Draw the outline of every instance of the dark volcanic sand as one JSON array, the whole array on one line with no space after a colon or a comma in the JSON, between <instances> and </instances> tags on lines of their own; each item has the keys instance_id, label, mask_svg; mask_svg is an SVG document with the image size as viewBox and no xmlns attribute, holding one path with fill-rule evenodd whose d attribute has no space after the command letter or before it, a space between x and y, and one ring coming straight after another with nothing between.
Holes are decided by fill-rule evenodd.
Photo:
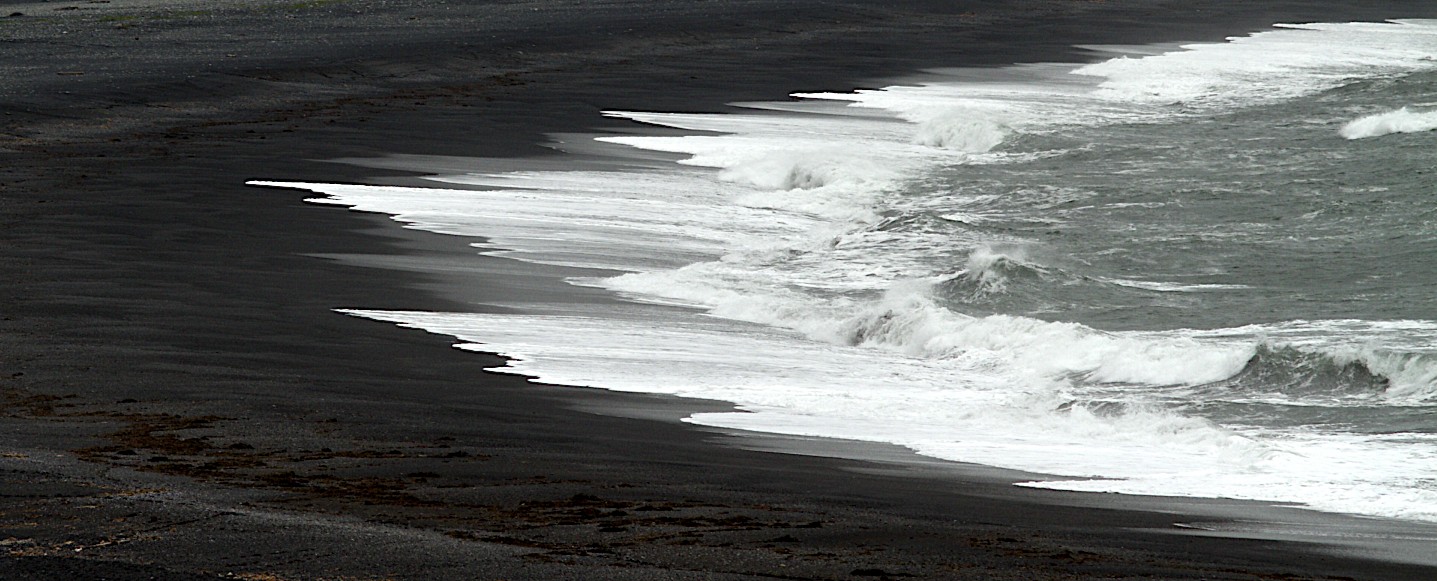
<instances>
[{"instance_id":1,"label":"dark volcanic sand","mask_svg":"<svg viewBox=\"0 0 1437 581\"><path fill-rule=\"evenodd\" d=\"M368 181L387 179L382 171L313 160L403 154L463 156L540 154L543 133L609 126L599 109L718 110L725 101L779 99L792 90L841 90L917 68L1080 58L1070 44L1212 39L1278 21L1367 19L1401 15L1396 3L1191 1L857 2L466 2L110 0L0 4L0 422L0 579L536 579L953 578L976 579L1434 579L1437 568L1334 556L1302 543L1186 535L1174 523L1208 523L1225 514L1308 521L1302 527L1355 530L1348 520L1239 503L1106 497L1013 488L1003 473L909 458L881 447L746 437L676 423L684 414L722 404L537 385L482 371L501 360L447 349L447 339L333 314L332 308L459 309L521 293L556 292L552 280L500 259L475 260L466 240L401 231L381 219L303 204L298 192L243 187L245 179ZM782 452L836 447L880 460L836 459ZM604 300L569 288L571 300ZM1375 521L1373 531L1393 532L1399 525Z\"/></svg>"}]
</instances>

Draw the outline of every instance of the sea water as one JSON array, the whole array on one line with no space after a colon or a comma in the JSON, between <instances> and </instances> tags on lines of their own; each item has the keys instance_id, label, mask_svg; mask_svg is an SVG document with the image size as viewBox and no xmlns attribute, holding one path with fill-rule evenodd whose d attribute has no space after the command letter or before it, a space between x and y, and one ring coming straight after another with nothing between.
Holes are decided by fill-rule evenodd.
<instances>
[{"instance_id":1,"label":"sea water","mask_svg":"<svg viewBox=\"0 0 1437 581\"><path fill-rule=\"evenodd\" d=\"M1291 502L1323 510L1437 522L1437 131L1437 20L1286 25L1221 42L1158 50L1117 50L1091 65L1041 64L936 73L931 82L846 93L799 94L787 102L743 104L727 115L614 111L609 116L683 131L599 136L587 151L608 161L561 169L486 171L433 177L435 188L258 182L317 191L315 202L389 214L412 228L483 239L481 252L539 263L604 270L568 283L609 289L629 302L618 305L517 305L521 314L342 311L460 338L460 347L512 357L502 370L560 384L728 400L741 412L696 414L687 421L728 428L895 443L929 456L1054 475L1025 485L1060 489Z\"/></svg>"}]
</instances>

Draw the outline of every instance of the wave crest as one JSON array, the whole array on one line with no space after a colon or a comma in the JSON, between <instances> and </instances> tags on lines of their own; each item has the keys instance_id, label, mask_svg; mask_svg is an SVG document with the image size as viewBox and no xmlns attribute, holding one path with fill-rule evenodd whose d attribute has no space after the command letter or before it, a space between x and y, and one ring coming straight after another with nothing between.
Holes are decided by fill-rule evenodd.
<instances>
[{"instance_id":1,"label":"wave crest","mask_svg":"<svg viewBox=\"0 0 1437 581\"><path fill-rule=\"evenodd\" d=\"M1260 345L1239 373L1217 384L1221 387L1253 394L1270 394L1286 401L1301 402L1348 400L1360 402L1379 400L1389 404L1400 403L1420 404L1437 399L1437 359L1425 354L1384 351L1368 347L1332 347L1313 349L1281 344L1265 343Z\"/></svg>"},{"instance_id":2,"label":"wave crest","mask_svg":"<svg viewBox=\"0 0 1437 581\"><path fill-rule=\"evenodd\" d=\"M1397 133L1413 133L1437 130L1437 111L1412 111L1407 106L1397 110L1365 117L1349 122L1340 129L1340 135L1349 140L1355 140L1382 136Z\"/></svg>"},{"instance_id":3,"label":"wave crest","mask_svg":"<svg viewBox=\"0 0 1437 581\"><path fill-rule=\"evenodd\" d=\"M922 145L960 151L968 153L983 153L991 150L1003 142L1009 132L1006 127L990 120L975 117L970 114L954 112L947 115L939 116L921 123L915 141Z\"/></svg>"},{"instance_id":4,"label":"wave crest","mask_svg":"<svg viewBox=\"0 0 1437 581\"><path fill-rule=\"evenodd\" d=\"M786 154L773 153L757 158L747 159L728 163L719 173L721 179L754 187L764 190L808 190L843 184L859 186L879 186L897 177L894 172L872 161L863 159L844 151L805 151Z\"/></svg>"},{"instance_id":5,"label":"wave crest","mask_svg":"<svg viewBox=\"0 0 1437 581\"><path fill-rule=\"evenodd\" d=\"M1247 390L1274 391L1296 396L1325 395L1349 395L1371 396L1385 391L1389 385L1388 379L1374 372L1360 360L1334 357L1328 354L1307 352L1288 346L1265 345L1259 347L1252 357L1238 374L1223 383L1230 387Z\"/></svg>"},{"instance_id":6,"label":"wave crest","mask_svg":"<svg viewBox=\"0 0 1437 581\"><path fill-rule=\"evenodd\" d=\"M1014 373L1030 372L1054 380L1070 378L1099 383L1125 383L1151 385L1198 385L1222 380L1237 374L1252 356L1253 346L1204 342L1184 337L1107 333L1077 323L1055 322L1013 315L965 316L941 307L925 296L911 292L891 295L864 312L838 323L834 335L844 343L897 350L912 356L960 360L991 371Z\"/></svg>"},{"instance_id":7,"label":"wave crest","mask_svg":"<svg viewBox=\"0 0 1437 581\"><path fill-rule=\"evenodd\" d=\"M972 251L968 256L965 267L954 279L956 286L974 296L1005 293L1010 281L1016 278L1036 278L1044 271L1043 267L1029 261L1027 249L1020 246L1001 247L981 246Z\"/></svg>"}]
</instances>

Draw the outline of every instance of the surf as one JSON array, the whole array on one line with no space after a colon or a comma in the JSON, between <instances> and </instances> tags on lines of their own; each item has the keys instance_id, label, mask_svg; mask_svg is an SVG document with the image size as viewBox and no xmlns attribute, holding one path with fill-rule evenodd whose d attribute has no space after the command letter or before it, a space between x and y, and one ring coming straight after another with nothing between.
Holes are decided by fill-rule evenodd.
<instances>
[{"instance_id":1,"label":"surf","mask_svg":"<svg viewBox=\"0 0 1437 581\"><path fill-rule=\"evenodd\" d=\"M568 283L605 289L628 301L619 307L511 305L521 314L433 313L344 309L342 313L457 337L461 349L501 353L511 359L500 371L567 385L718 399L736 403L741 413L705 413L687 421L728 428L895 443L929 456L1053 475L1030 486L1078 490L1297 502L1323 510L1436 521L1437 494L1430 487L1437 444L1431 433L1381 419L1430 409L1437 393L1437 323L1368 311L1367 318L1339 316L1335 308L1367 308L1344 290L1394 287L1341 272L1321 319L1305 316L1284 286L1315 271L1301 261L1328 239L1347 249L1411 213L1385 210L1400 193L1355 177L1331 178L1323 171L1353 153L1334 135L1354 110L1343 88L1394 81L1437 68L1437 23L1430 21L1295 25L1165 52L1145 50L1091 64L1021 66L974 81L955 78L875 90L796 94L793 102L737 105L729 114L610 111L605 116L665 130L591 136L582 170L505 160L504 167L430 178L436 188L252 181L314 192L311 202L391 215L409 227L484 240L477 252L578 270ZM1290 188L1296 169L1312 180L1308 199L1241 190L1225 181ZM1296 142L1327 148L1279 159ZM1221 324L1230 310L1246 305L1238 324Z\"/></svg>"}]
</instances>

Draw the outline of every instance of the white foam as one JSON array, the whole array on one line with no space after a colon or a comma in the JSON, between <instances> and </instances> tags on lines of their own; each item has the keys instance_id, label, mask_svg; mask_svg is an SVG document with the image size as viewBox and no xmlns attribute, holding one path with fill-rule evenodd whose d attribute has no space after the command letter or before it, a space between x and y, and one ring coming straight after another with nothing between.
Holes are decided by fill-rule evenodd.
<instances>
[{"instance_id":1,"label":"white foam","mask_svg":"<svg viewBox=\"0 0 1437 581\"><path fill-rule=\"evenodd\" d=\"M1007 248L996 248L991 245L982 245L972 251L967 258L966 268L958 275L977 283L981 293L1000 293L1005 290L1008 281L1004 266L1014 264L1024 266L1029 266L1026 247L1019 246Z\"/></svg>"},{"instance_id":2,"label":"white foam","mask_svg":"<svg viewBox=\"0 0 1437 581\"><path fill-rule=\"evenodd\" d=\"M1437 483L1429 467L1437 464L1437 436L1365 437L1292 431L1282 434L1266 434L1262 441L1279 453L1270 454L1240 471L1212 471L1202 467L1167 466L1163 472L1128 479L1066 480L1024 483L1026 486L1066 490L1155 495L1224 498L1278 502L1300 502L1312 508L1334 512L1367 514L1414 520L1437 521Z\"/></svg>"},{"instance_id":3,"label":"white foam","mask_svg":"<svg viewBox=\"0 0 1437 581\"><path fill-rule=\"evenodd\" d=\"M795 340L791 336L712 320L654 326L648 322L569 317L451 313L346 311L351 314L458 337L462 348L496 352L516 359L499 371L529 375L541 381L609 389L723 399L740 404L746 414L707 414L693 419L706 424L784 432L878 440L897 434L905 445L934 450L962 443L964 447L989 448L976 458L1002 466L1032 466L1028 460L998 462L1008 439L1030 442L1036 457L1044 447L1055 446L1077 453L1097 440L1117 446L1155 449L1181 442L1205 451L1227 449L1236 457L1267 454L1261 447L1203 421L1160 413L1139 411L1114 418L1097 415L1073 406L1068 384L1044 379L1021 367L995 370L982 358L894 358L891 353ZM1076 457L1042 459L1043 469L1072 474L1100 473ZM1159 444L1140 426L1156 422L1167 425L1171 440ZM1135 457L1112 460L1113 467L1145 462ZM556 332L571 339L562 346L551 340ZM975 459L967 454L955 459Z\"/></svg>"},{"instance_id":4,"label":"white foam","mask_svg":"<svg viewBox=\"0 0 1437 581\"><path fill-rule=\"evenodd\" d=\"M1063 216L1008 216L1003 201L932 177L955 167L1023 163L1056 154L1017 150L1020 137L1115 123L1156 123L1305 95L1362 80L1437 68L1437 26L1431 21L1291 26L1225 42L1084 66L1052 65L970 75L987 78L843 93L800 94L800 101L754 105L734 115L609 112L612 117L703 134L606 136L623 169L514 171L435 177L474 190L265 182L324 194L312 201L391 215L413 228L488 239L484 251L541 263L620 271L572 281L613 290L638 301L701 308L704 316L655 309L567 316L348 311L353 314L460 337L463 348L498 352L516 358L505 370L557 383L735 401L746 413L697 415L691 421L717 426L898 443L933 456L1092 480L1041 484L1076 489L1284 500L1336 510L1430 519L1433 442L1404 446L1378 438L1320 430L1227 427L1173 411L1173 404L1233 377L1264 347L1296 349L1360 363L1391 381L1385 393L1353 395L1332 405L1422 405L1437 398L1437 326L1423 322L1294 322L1229 329L1108 332L1079 324L1014 315L969 316L934 300L933 286L962 278L997 296L1013 286L1015 273L1044 275L1038 241L957 226L1016 220L1057 224ZM1240 291L1238 286L1104 278L1112 284L1160 292ZM1068 190L1030 191L1039 209L1071 197ZM926 216L949 221L941 228L921 225ZM918 225L894 224L895 216L915 219Z\"/></svg>"},{"instance_id":5,"label":"white foam","mask_svg":"<svg viewBox=\"0 0 1437 581\"><path fill-rule=\"evenodd\" d=\"M1123 279L1114 279L1102 278L1103 281L1116 285L1158 292L1204 292L1230 290L1239 290L1251 288L1247 285L1235 284L1219 284L1211 283L1189 284L1170 282L1146 281Z\"/></svg>"},{"instance_id":6,"label":"white foam","mask_svg":"<svg viewBox=\"0 0 1437 581\"><path fill-rule=\"evenodd\" d=\"M1404 107L1394 111L1367 116L1350 122L1343 126L1339 132L1346 139L1353 140L1384 136L1395 133L1416 133L1437 130L1437 111L1413 111Z\"/></svg>"},{"instance_id":7,"label":"white foam","mask_svg":"<svg viewBox=\"0 0 1437 581\"><path fill-rule=\"evenodd\" d=\"M602 318L458 313L346 311L351 314L460 338L459 348L504 354L515 359L495 371L527 375L546 382L627 391L719 399L738 403L741 412L696 414L688 421L717 427L895 443L935 457L1057 475L1061 478L1027 485L1060 489L1231 498L1305 503L1322 509L1436 521L1437 491L1428 488L1437 442L1359 437L1303 431L1236 430L1129 402L1125 410L1109 411L1070 384L1037 375L1024 366L1006 367L981 358L920 358L793 339L790 335L713 320L650 322Z\"/></svg>"},{"instance_id":8,"label":"white foam","mask_svg":"<svg viewBox=\"0 0 1437 581\"><path fill-rule=\"evenodd\" d=\"M769 285L764 272L737 268L722 268L711 263L687 267L672 273L650 273L625 275L597 283L607 288L639 296L659 297L673 303L702 307L716 316L795 330L812 339L835 344L860 345L912 357L962 361L988 369L1026 370L1051 380L1076 375L1098 382L1158 385L1193 385L1221 380L1236 374L1254 354L1256 342L1199 342L1186 337L1106 333L1082 325L1002 315L969 317L938 306L928 296L929 284L919 281L893 284L880 300L840 299L819 300L811 295Z\"/></svg>"},{"instance_id":9,"label":"white foam","mask_svg":"<svg viewBox=\"0 0 1437 581\"><path fill-rule=\"evenodd\" d=\"M302 189L326 195L306 201L350 207L358 211L387 213L412 227L445 234L489 238L495 246L510 250L493 250L489 253L549 264L617 270L634 270L673 267L719 256L730 246L751 236L753 245L759 246L801 234L818 224L801 216L776 213L765 209L721 203L732 192L704 180L675 175L622 172L556 172L537 174L512 173L504 176L457 176L442 179L453 182L491 185L504 183L509 189L478 190L256 181L249 184Z\"/></svg>"},{"instance_id":10,"label":"white foam","mask_svg":"<svg viewBox=\"0 0 1437 581\"><path fill-rule=\"evenodd\" d=\"M1243 106L1287 100L1328 90L1357 80L1437 68L1437 23L1429 20L1410 20L1381 23L1307 24L1278 25L1277 29L1229 39L1226 43L1184 45L1184 50L1139 58L1118 58L1082 67L1073 73L1103 78L1098 95L1111 100L1195 107Z\"/></svg>"},{"instance_id":11,"label":"white foam","mask_svg":"<svg viewBox=\"0 0 1437 581\"><path fill-rule=\"evenodd\" d=\"M1020 82L1007 81L934 83L841 93L799 93L796 97L849 102L855 107L888 111L921 127L919 142L939 142L952 126L962 137L956 140L965 151L986 146L995 132L1038 132L1071 124L1088 125L1118 122L1159 122L1217 110L1279 102L1339 87L1355 81L1437 69L1437 20L1401 20L1383 23L1291 24L1218 43L1188 44L1177 50L1133 58L1124 56L1080 67L1041 67L1024 70Z\"/></svg>"}]
</instances>

